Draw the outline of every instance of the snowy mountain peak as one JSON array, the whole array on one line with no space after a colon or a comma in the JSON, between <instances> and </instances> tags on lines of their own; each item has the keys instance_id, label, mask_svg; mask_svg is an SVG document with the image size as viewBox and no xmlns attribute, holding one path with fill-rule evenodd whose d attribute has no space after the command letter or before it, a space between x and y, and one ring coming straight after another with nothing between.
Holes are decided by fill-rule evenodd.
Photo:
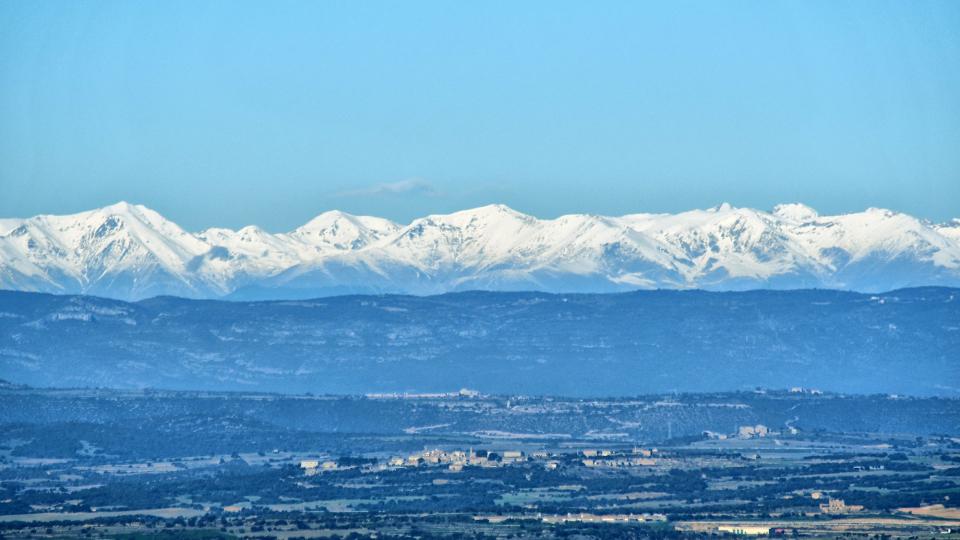
<instances>
[{"instance_id":1,"label":"snowy mountain peak","mask_svg":"<svg viewBox=\"0 0 960 540\"><path fill-rule=\"evenodd\" d=\"M773 215L781 219L800 223L813 220L818 217L818 213L815 209L800 203L789 203L775 206L773 210Z\"/></svg>"},{"instance_id":2,"label":"snowy mountain peak","mask_svg":"<svg viewBox=\"0 0 960 540\"><path fill-rule=\"evenodd\" d=\"M526 221L537 220L531 216L522 213L502 204L493 204L459 211L448 214L434 214L414 221L411 226L419 221L428 222L439 222L464 226L473 223L492 223L514 221Z\"/></svg>"},{"instance_id":3,"label":"snowy mountain peak","mask_svg":"<svg viewBox=\"0 0 960 540\"><path fill-rule=\"evenodd\" d=\"M735 209L729 202L723 202L707 210L710 212L716 213L727 212Z\"/></svg>"},{"instance_id":4,"label":"snowy mountain peak","mask_svg":"<svg viewBox=\"0 0 960 540\"><path fill-rule=\"evenodd\" d=\"M376 243L399 230L400 226L392 221L381 218L369 216L357 216L332 209L319 215L287 235L290 238L321 251L354 251Z\"/></svg>"},{"instance_id":5,"label":"snowy mountain peak","mask_svg":"<svg viewBox=\"0 0 960 540\"><path fill-rule=\"evenodd\" d=\"M118 202L104 207L99 210L101 212L106 213L129 214L133 212L140 212L147 209L145 206L132 204L126 201L118 201Z\"/></svg>"},{"instance_id":6,"label":"snowy mountain peak","mask_svg":"<svg viewBox=\"0 0 960 540\"><path fill-rule=\"evenodd\" d=\"M350 224L355 227L373 230L396 230L400 226L389 220L377 217L369 216L359 216L347 213L337 210L331 210L322 213L294 231L309 232L314 232L328 229L346 224Z\"/></svg>"},{"instance_id":7,"label":"snowy mountain peak","mask_svg":"<svg viewBox=\"0 0 960 540\"><path fill-rule=\"evenodd\" d=\"M357 217L347 213L337 210L329 210L318 215L297 229L300 230L316 230L325 229L337 222L342 220L351 221L356 221Z\"/></svg>"},{"instance_id":8,"label":"snowy mountain peak","mask_svg":"<svg viewBox=\"0 0 960 540\"><path fill-rule=\"evenodd\" d=\"M0 219L0 288L92 294L134 299L160 294L200 297L235 296L298 297L355 292L392 292L422 294L469 289L572 291L613 291L637 288L691 288L726 289L818 287L877 291L917 285L960 285L960 221L934 225L902 213L873 208L854 214L821 217L813 208L797 203L777 205L771 213L724 203L713 208L672 214L633 214L617 217L577 214L542 220L499 204L419 218L404 226L382 218L326 211L290 233L274 234L252 225L237 230L213 228L192 235L146 206L121 202L102 208L65 216L38 216L26 219Z\"/></svg>"},{"instance_id":9,"label":"snowy mountain peak","mask_svg":"<svg viewBox=\"0 0 960 540\"><path fill-rule=\"evenodd\" d=\"M884 208L871 207L866 209L864 213L869 214L875 216L882 216L883 218L887 218L906 217L910 219L916 219L911 216L892 210Z\"/></svg>"},{"instance_id":10,"label":"snowy mountain peak","mask_svg":"<svg viewBox=\"0 0 960 540\"><path fill-rule=\"evenodd\" d=\"M507 217L515 219L530 219L533 217L516 210L504 204L498 204L492 204L462 211L461 213L468 213L480 216L480 215L489 217L498 216Z\"/></svg>"}]
</instances>

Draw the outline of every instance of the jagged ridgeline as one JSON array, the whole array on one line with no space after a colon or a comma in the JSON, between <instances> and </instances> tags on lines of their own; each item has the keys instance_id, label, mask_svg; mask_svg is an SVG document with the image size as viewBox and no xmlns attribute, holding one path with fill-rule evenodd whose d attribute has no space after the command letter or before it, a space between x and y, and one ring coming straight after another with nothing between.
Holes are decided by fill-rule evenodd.
<instances>
[{"instance_id":1,"label":"jagged ridgeline","mask_svg":"<svg viewBox=\"0 0 960 540\"><path fill-rule=\"evenodd\" d=\"M960 388L960 289L916 288L875 295L819 290L729 292L649 291L614 294L571 294L470 292L427 297L397 296L343 296L304 301L227 302L160 297L134 303L90 297L0 291L0 379L38 386L84 386L331 393L408 392L446 391L466 387L489 393L589 396L620 396L679 391L724 391L737 389L807 387L840 392L955 396Z\"/></svg>"},{"instance_id":2,"label":"jagged ridgeline","mask_svg":"<svg viewBox=\"0 0 960 540\"><path fill-rule=\"evenodd\" d=\"M95 295L134 301L159 295L247 300L299 299L348 294L429 294L473 290L572 292L621 292L639 289L692 289L725 290L823 288L876 292L916 286L960 286L960 219L937 225L902 213L879 209L828 217L800 204L779 205L771 212L725 205L675 214L634 214L616 217L578 214L543 220L499 205L423 217L404 225L380 218L328 211L291 232L274 234L252 225L236 231L217 227L191 234L147 207L123 203L67 216L38 216L27 219L0 219L0 288L24 291Z\"/></svg>"}]
</instances>

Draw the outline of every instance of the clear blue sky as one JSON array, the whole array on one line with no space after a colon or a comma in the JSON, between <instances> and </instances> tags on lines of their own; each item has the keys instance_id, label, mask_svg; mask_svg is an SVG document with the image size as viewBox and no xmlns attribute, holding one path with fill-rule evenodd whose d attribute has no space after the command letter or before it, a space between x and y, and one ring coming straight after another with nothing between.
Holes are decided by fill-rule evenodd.
<instances>
[{"instance_id":1,"label":"clear blue sky","mask_svg":"<svg viewBox=\"0 0 960 540\"><path fill-rule=\"evenodd\" d=\"M544 217L574 212L614 214L710 207L721 201L767 209L777 202L802 201L827 214L883 206L938 221L960 216L960 1L938 1L535 2L374 2L8 1L0 2L0 217L77 211L124 200L149 205L190 229L256 223L276 232L291 228L330 208L400 219L498 202Z\"/></svg>"}]
</instances>

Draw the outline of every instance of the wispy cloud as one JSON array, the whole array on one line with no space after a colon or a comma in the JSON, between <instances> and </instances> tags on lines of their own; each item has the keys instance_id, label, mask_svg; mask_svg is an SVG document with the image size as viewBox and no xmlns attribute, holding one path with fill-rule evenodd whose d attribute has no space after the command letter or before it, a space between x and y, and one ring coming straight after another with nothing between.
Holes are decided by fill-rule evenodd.
<instances>
[{"instance_id":1,"label":"wispy cloud","mask_svg":"<svg viewBox=\"0 0 960 540\"><path fill-rule=\"evenodd\" d=\"M420 179L408 179L395 182L387 183L380 183L364 188L342 191L335 194L338 197L377 197L399 195L421 195L434 197L440 194L438 190L428 182Z\"/></svg>"}]
</instances>

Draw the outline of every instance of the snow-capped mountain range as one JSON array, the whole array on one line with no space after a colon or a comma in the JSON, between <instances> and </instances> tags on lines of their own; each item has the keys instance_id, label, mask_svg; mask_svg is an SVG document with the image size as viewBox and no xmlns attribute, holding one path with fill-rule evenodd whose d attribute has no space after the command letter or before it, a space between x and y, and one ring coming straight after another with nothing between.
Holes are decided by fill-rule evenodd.
<instances>
[{"instance_id":1,"label":"snow-capped mountain range","mask_svg":"<svg viewBox=\"0 0 960 540\"><path fill-rule=\"evenodd\" d=\"M617 217L578 214L543 220L497 204L444 215L431 215L403 225L385 219L327 211L290 233L272 234L252 225L238 230L215 228L192 234L148 207L123 203L66 216L43 215L25 219L0 219L0 288L59 293L80 293L134 300L163 294L199 298L299 298L348 293L395 293L428 294L470 289L598 292L653 288L700 288L712 290L831 288L874 292L919 285L960 286L960 219L937 225L902 213L873 208L857 213L824 217L802 204L781 204L769 212L726 205L674 214L634 214Z\"/></svg>"}]
</instances>

